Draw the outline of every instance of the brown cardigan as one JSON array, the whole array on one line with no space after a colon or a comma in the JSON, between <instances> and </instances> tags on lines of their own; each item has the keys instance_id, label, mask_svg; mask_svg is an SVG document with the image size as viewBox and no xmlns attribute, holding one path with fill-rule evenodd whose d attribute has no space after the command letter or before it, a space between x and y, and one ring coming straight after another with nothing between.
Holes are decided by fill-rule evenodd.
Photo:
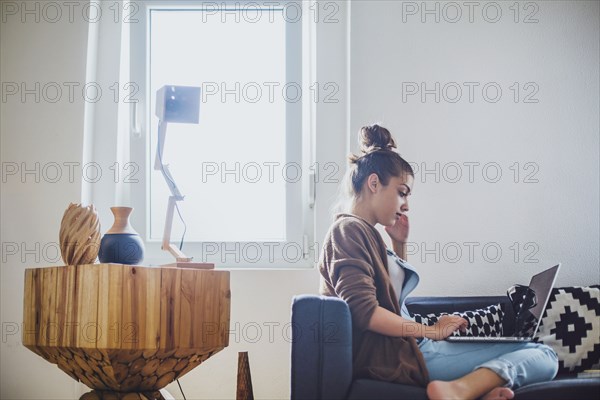
<instances>
[{"instance_id":1,"label":"brown cardigan","mask_svg":"<svg viewBox=\"0 0 600 400\"><path fill-rule=\"evenodd\" d=\"M366 378L426 387L429 380L426 365L415 339L411 337L395 337L379 334L367 329L371 316L378 305L400 316L400 306L393 293L393 288L388 274L386 245L378 231L364 219L348 214L339 214L326 235L319 263L319 269L321 274L320 294L338 297L346 301L349 306L352 318L353 334L353 366L355 378Z\"/></svg>"}]
</instances>

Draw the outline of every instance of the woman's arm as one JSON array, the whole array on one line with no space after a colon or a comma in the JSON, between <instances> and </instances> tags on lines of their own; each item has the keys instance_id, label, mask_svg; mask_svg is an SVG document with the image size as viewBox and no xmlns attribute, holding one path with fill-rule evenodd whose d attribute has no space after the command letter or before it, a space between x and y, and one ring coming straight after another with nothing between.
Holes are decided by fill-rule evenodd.
<instances>
[{"instance_id":1,"label":"woman's arm","mask_svg":"<svg viewBox=\"0 0 600 400\"><path fill-rule=\"evenodd\" d=\"M427 326L404 318L380 306L378 306L372 315L369 322L368 329L372 331L386 336L403 337L414 337L418 338L425 337L435 340L442 340L449 336L458 329L464 330L467 326L468 322L464 319L458 316L452 315L445 315L440 318L437 324L431 326Z\"/></svg>"}]
</instances>

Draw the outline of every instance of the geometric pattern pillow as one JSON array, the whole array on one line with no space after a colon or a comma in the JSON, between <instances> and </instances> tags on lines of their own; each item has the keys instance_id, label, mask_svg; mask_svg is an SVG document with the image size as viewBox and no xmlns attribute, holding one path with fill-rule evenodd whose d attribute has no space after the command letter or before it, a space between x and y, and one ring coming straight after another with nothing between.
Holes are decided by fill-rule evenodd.
<instances>
[{"instance_id":1,"label":"geometric pattern pillow","mask_svg":"<svg viewBox=\"0 0 600 400\"><path fill-rule=\"evenodd\" d=\"M559 373L577 373L587 369L598 369L600 365L600 285L595 285L588 287L566 287L553 289L551 296L542 318L541 324L535 339L540 342L550 346L556 351L559 359Z\"/></svg>"},{"instance_id":2,"label":"geometric pattern pillow","mask_svg":"<svg viewBox=\"0 0 600 400\"><path fill-rule=\"evenodd\" d=\"M464 333L459 330L453 332L452 336L502 336L502 322L504 315L500 304L488 306L484 309L480 309L472 311L460 312L453 312L452 315L457 315L467 320L469 325ZM417 314L413 314L413 317L416 322L429 326L433 325L438 322L439 318L443 315L448 315L448 313L442 313L438 314L428 314L424 316Z\"/></svg>"}]
</instances>

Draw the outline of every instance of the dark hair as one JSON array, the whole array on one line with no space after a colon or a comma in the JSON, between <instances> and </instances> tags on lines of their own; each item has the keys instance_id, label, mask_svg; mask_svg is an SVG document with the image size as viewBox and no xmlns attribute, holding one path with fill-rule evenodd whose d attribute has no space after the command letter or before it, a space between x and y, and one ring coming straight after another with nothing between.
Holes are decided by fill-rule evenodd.
<instances>
[{"instance_id":1,"label":"dark hair","mask_svg":"<svg viewBox=\"0 0 600 400\"><path fill-rule=\"evenodd\" d=\"M363 126L360 130L358 136L358 140L362 154L359 156L352 154L349 158L351 164L349 174L349 179L352 193L356 196L360 194L364 183L367 177L375 172L383 185L387 185L391 177L395 177L407 174L414 177L414 172L409 163L402 158L396 150L396 144L389 130L377 124L368 126Z\"/></svg>"}]
</instances>

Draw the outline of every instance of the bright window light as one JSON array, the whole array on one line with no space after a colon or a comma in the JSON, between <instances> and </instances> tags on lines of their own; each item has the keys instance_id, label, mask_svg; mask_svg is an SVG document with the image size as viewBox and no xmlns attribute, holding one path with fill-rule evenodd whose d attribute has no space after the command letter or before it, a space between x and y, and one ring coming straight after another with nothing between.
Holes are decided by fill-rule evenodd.
<instances>
[{"instance_id":1,"label":"bright window light","mask_svg":"<svg viewBox=\"0 0 600 400\"><path fill-rule=\"evenodd\" d=\"M164 85L195 86L202 88L199 124L168 124L163 157L186 200L178 204L187 225L185 241L286 241L286 188L295 178L296 170L286 163L286 104L294 95L292 86L286 92L286 25L280 13L274 13L275 19L263 18L254 22L242 18L237 21L230 14L225 24L219 16L206 17L201 9L171 10L150 10L149 48L150 54L149 94L152 98L152 115L155 108L156 91ZM149 203L150 207L150 239L161 239L169 192L160 171L152 171L150 175ZM157 143L157 117L150 118L150 147L148 157L152 165ZM184 231L175 213L172 239L175 243Z\"/></svg>"}]
</instances>

